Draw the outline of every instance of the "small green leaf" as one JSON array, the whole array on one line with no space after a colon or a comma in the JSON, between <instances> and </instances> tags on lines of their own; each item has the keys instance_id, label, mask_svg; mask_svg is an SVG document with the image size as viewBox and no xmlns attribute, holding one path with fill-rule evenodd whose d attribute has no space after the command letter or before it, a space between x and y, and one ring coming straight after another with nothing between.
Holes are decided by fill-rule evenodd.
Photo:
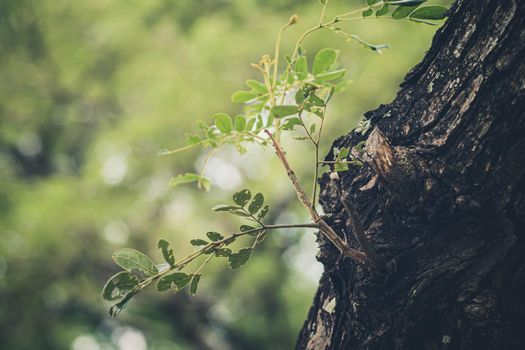
<instances>
[{"instance_id":1,"label":"small green leaf","mask_svg":"<svg viewBox=\"0 0 525 350\"><path fill-rule=\"evenodd\" d=\"M212 241L219 241L224 238L220 233L211 231L206 233L207 237Z\"/></svg>"},{"instance_id":2,"label":"small green leaf","mask_svg":"<svg viewBox=\"0 0 525 350\"><path fill-rule=\"evenodd\" d=\"M264 203L264 197L261 193L257 193L254 197L248 208L248 210L251 214L255 214L256 213L260 210Z\"/></svg>"},{"instance_id":3,"label":"small green leaf","mask_svg":"<svg viewBox=\"0 0 525 350\"><path fill-rule=\"evenodd\" d=\"M161 292L169 290L173 288L176 291L180 290L186 286L191 280L192 276L181 272L177 272L169 275L163 276L157 283L157 291Z\"/></svg>"},{"instance_id":4,"label":"small green leaf","mask_svg":"<svg viewBox=\"0 0 525 350\"><path fill-rule=\"evenodd\" d=\"M175 177L170 180L170 186L174 187L183 184L194 182L198 182L203 185L204 189L205 188L208 192L211 186L211 181L209 178L202 176L202 177L198 174L191 173L187 173L183 175L179 175Z\"/></svg>"},{"instance_id":5,"label":"small green leaf","mask_svg":"<svg viewBox=\"0 0 525 350\"><path fill-rule=\"evenodd\" d=\"M255 124L256 120L256 119L254 116L253 118L249 118L246 124L245 130L247 131L251 131L253 128Z\"/></svg>"},{"instance_id":6,"label":"small green leaf","mask_svg":"<svg viewBox=\"0 0 525 350\"><path fill-rule=\"evenodd\" d=\"M239 268L243 265L249 260L251 252L251 248L244 248L235 253L231 254L228 259L228 264L231 269L235 269Z\"/></svg>"},{"instance_id":7,"label":"small green leaf","mask_svg":"<svg viewBox=\"0 0 525 350\"><path fill-rule=\"evenodd\" d=\"M334 80L340 78L344 76L346 72L346 69L339 69L334 71L333 71L317 75L316 78L316 79L326 81Z\"/></svg>"},{"instance_id":8,"label":"small green leaf","mask_svg":"<svg viewBox=\"0 0 525 350\"><path fill-rule=\"evenodd\" d=\"M240 231L242 232L251 231L249 230L254 230L255 228L251 226L247 225L241 225L240 227Z\"/></svg>"},{"instance_id":9,"label":"small green leaf","mask_svg":"<svg viewBox=\"0 0 525 350\"><path fill-rule=\"evenodd\" d=\"M233 236L229 238L224 241L224 244L227 245L231 244L232 243L237 239L235 238L237 237Z\"/></svg>"},{"instance_id":10,"label":"small green leaf","mask_svg":"<svg viewBox=\"0 0 525 350\"><path fill-rule=\"evenodd\" d=\"M285 130L293 130L295 126L300 125L302 124L301 120L297 117L292 117L294 118L287 118L282 125L282 129Z\"/></svg>"},{"instance_id":11,"label":"small green leaf","mask_svg":"<svg viewBox=\"0 0 525 350\"><path fill-rule=\"evenodd\" d=\"M241 104L249 101L257 97L258 95L259 94L250 91L246 91L240 90L242 91L236 91L232 94L231 99L232 102Z\"/></svg>"},{"instance_id":12,"label":"small green leaf","mask_svg":"<svg viewBox=\"0 0 525 350\"><path fill-rule=\"evenodd\" d=\"M220 204L222 205L217 205L212 208L213 211L228 211L241 209L243 207L237 206L228 205L224 205Z\"/></svg>"},{"instance_id":13,"label":"small green leaf","mask_svg":"<svg viewBox=\"0 0 525 350\"><path fill-rule=\"evenodd\" d=\"M242 207L244 207L246 204L251 198L251 194L250 190L246 189L241 190L233 194L233 201L237 204Z\"/></svg>"},{"instance_id":14,"label":"small green leaf","mask_svg":"<svg viewBox=\"0 0 525 350\"><path fill-rule=\"evenodd\" d=\"M337 59L337 53L334 49L326 48L321 50L316 54L313 65L313 74L316 76L323 73L330 71L335 64Z\"/></svg>"},{"instance_id":15,"label":"small green leaf","mask_svg":"<svg viewBox=\"0 0 525 350\"><path fill-rule=\"evenodd\" d=\"M339 159L343 159L347 157L348 156L350 151L349 148L345 147L343 149L342 147L338 154L337 158Z\"/></svg>"},{"instance_id":16,"label":"small green leaf","mask_svg":"<svg viewBox=\"0 0 525 350\"><path fill-rule=\"evenodd\" d=\"M231 118L228 114L224 113L216 113L214 116L215 120L215 124L218 129L223 133L229 133L232 131L233 127L233 123Z\"/></svg>"},{"instance_id":17,"label":"small green leaf","mask_svg":"<svg viewBox=\"0 0 525 350\"><path fill-rule=\"evenodd\" d=\"M158 248L162 250L162 254L166 262L170 265L174 265L175 263L175 259L173 249L170 248L170 243L166 240L161 238L158 242Z\"/></svg>"},{"instance_id":18,"label":"small green leaf","mask_svg":"<svg viewBox=\"0 0 525 350\"><path fill-rule=\"evenodd\" d=\"M258 219L261 220L265 217L269 210L269 206L267 205L259 212L258 217Z\"/></svg>"},{"instance_id":19,"label":"small green leaf","mask_svg":"<svg viewBox=\"0 0 525 350\"><path fill-rule=\"evenodd\" d=\"M235 129L236 131L241 132L245 130L246 124L246 120L244 116L242 115L237 115L235 118Z\"/></svg>"},{"instance_id":20,"label":"small green leaf","mask_svg":"<svg viewBox=\"0 0 525 350\"><path fill-rule=\"evenodd\" d=\"M309 97L309 99L313 104L314 105L319 107L323 107L325 106L325 102L316 95L317 94L312 93Z\"/></svg>"},{"instance_id":21,"label":"small green leaf","mask_svg":"<svg viewBox=\"0 0 525 350\"><path fill-rule=\"evenodd\" d=\"M139 282L137 278L130 273L126 271L121 271L110 278L105 285L103 289L103 297L105 300L112 301L117 300L122 298L137 286Z\"/></svg>"},{"instance_id":22,"label":"small green leaf","mask_svg":"<svg viewBox=\"0 0 525 350\"><path fill-rule=\"evenodd\" d=\"M367 5L370 6L371 6L379 2L380 1L382 0L367 0Z\"/></svg>"},{"instance_id":23,"label":"small green leaf","mask_svg":"<svg viewBox=\"0 0 525 350\"><path fill-rule=\"evenodd\" d=\"M310 129L310 134L314 134L316 129L316 124L314 123L315 124L311 124Z\"/></svg>"},{"instance_id":24,"label":"small green leaf","mask_svg":"<svg viewBox=\"0 0 525 350\"><path fill-rule=\"evenodd\" d=\"M258 81L250 79L245 82L245 84L255 92L262 94L268 93L266 86L262 83Z\"/></svg>"},{"instance_id":25,"label":"small green leaf","mask_svg":"<svg viewBox=\"0 0 525 350\"><path fill-rule=\"evenodd\" d=\"M379 17L384 15L388 13L390 8L390 5L388 4L384 4L380 9L376 11L376 16Z\"/></svg>"},{"instance_id":26,"label":"small green leaf","mask_svg":"<svg viewBox=\"0 0 525 350\"><path fill-rule=\"evenodd\" d=\"M448 10L446 7L440 6L424 6L426 7L421 7L412 12L409 17L412 19L433 20L440 20L445 18Z\"/></svg>"},{"instance_id":27,"label":"small green leaf","mask_svg":"<svg viewBox=\"0 0 525 350\"><path fill-rule=\"evenodd\" d=\"M128 248L124 248L118 250L113 253L112 257L115 262L125 270L131 272L138 271L144 273L149 276L157 275L159 271L156 266L147 256L140 252L136 250Z\"/></svg>"},{"instance_id":28,"label":"small green leaf","mask_svg":"<svg viewBox=\"0 0 525 350\"><path fill-rule=\"evenodd\" d=\"M208 242L202 239L192 239L190 242L191 245L196 246L203 246L208 245Z\"/></svg>"},{"instance_id":29,"label":"small green leaf","mask_svg":"<svg viewBox=\"0 0 525 350\"><path fill-rule=\"evenodd\" d=\"M208 192L211 190L211 179L207 178L209 177L201 176L198 182L198 187L201 188L201 184L207 193Z\"/></svg>"},{"instance_id":30,"label":"small green leaf","mask_svg":"<svg viewBox=\"0 0 525 350\"><path fill-rule=\"evenodd\" d=\"M373 10L372 8L368 8L368 9L362 12L362 16L364 17L368 17L372 15L373 14Z\"/></svg>"},{"instance_id":31,"label":"small green leaf","mask_svg":"<svg viewBox=\"0 0 525 350\"><path fill-rule=\"evenodd\" d=\"M186 134L186 139L185 143L188 145L195 145L202 141L201 140L199 136L190 134Z\"/></svg>"},{"instance_id":32,"label":"small green leaf","mask_svg":"<svg viewBox=\"0 0 525 350\"><path fill-rule=\"evenodd\" d=\"M298 113L298 109L297 106L291 105L281 105L277 106L274 106L271 108L270 115L277 118L282 118L288 116L293 115Z\"/></svg>"},{"instance_id":33,"label":"small green leaf","mask_svg":"<svg viewBox=\"0 0 525 350\"><path fill-rule=\"evenodd\" d=\"M293 137L294 140L302 141L307 140L310 138L306 136L300 136L298 137Z\"/></svg>"},{"instance_id":34,"label":"small green leaf","mask_svg":"<svg viewBox=\"0 0 525 350\"><path fill-rule=\"evenodd\" d=\"M195 295L196 295L199 281L200 281L201 274L196 274L192 276L192 277L189 289L189 291L192 296Z\"/></svg>"},{"instance_id":35,"label":"small green leaf","mask_svg":"<svg viewBox=\"0 0 525 350\"><path fill-rule=\"evenodd\" d=\"M232 250L229 248L218 248L220 249L216 249L216 254L215 252L216 257L228 257L232 254Z\"/></svg>"},{"instance_id":36,"label":"small green leaf","mask_svg":"<svg viewBox=\"0 0 525 350\"><path fill-rule=\"evenodd\" d=\"M133 290L132 291L125 295L123 299L118 303L110 307L109 313L111 317L115 318L124 309L131 299L137 292L138 291Z\"/></svg>"},{"instance_id":37,"label":"small green leaf","mask_svg":"<svg viewBox=\"0 0 525 350\"><path fill-rule=\"evenodd\" d=\"M251 215L243 210L230 210L230 213L241 217L250 217Z\"/></svg>"},{"instance_id":38,"label":"small green leaf","mask_svg":"<svg viewBox=\"0 0 525 350\"><path fill-rule=\"evenodd\" d=\"M349 170L348 164L347 163L339 162L340 163L335 163L334 170L337 172L345 171Z\"/></svg>"},{"instance_id":39,"label":"small green leaf","mask_svg":"<svg viewBox=\"0 0 525 350\"><path fill-rule=\"evenodd\" d=\"M416 6L399 6L392 14L392 18L398 20L406 18L406 17L418 7L418 5L414 5Z\"/></svg>"},{"instance_id":40,"label":"small green leaf","mask_svg":"<svg viewBox=\"0 0 525 350\"><path fill-rule=\"evenodd\" d=\"M307 60L306 56L299 56L296 61L294 69L297 74L298 79L300 80L304 80L306 79L308 75L308 71Z\"/></svg>"}]
</instances>

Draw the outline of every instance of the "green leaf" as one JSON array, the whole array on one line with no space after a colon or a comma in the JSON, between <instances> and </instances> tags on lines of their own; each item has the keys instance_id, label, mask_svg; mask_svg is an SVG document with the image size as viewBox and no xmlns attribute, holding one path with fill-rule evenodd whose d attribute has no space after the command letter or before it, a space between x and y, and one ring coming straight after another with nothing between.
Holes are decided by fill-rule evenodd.
<instances>
[{"instance_id":1,"label":"green leaf","mask_svg":"<svg viewBox=\"0 0 525 350\"><path fill-rule=\"evenodd\" d=\"M367 0L367 5L370 6L371 6L381 1L382 0Z\"/></svg>"},{"instance_id":2,"label":"green leaf","mask_svg":"<svg viewBox=\"0 0 525 350\"><path fill-rule=\"evenodd\" d=\"M307 140L310 138L306 136L301 136L299 137L293 137L294 140L302 141Z\"/></svg>"},{"instance_id":3,"label":"green leaf","mask_svg":"<svg viewBox=\"0 0 525 350\"><path fill-rule=\"evenodd\" d=\"M248 210L251 214L255 214L256 213L260 210L264 203L264 197L262 193L257 193L254 197L248 208Z\"/></svg>"},{"instance_id":4,"label":"green leaf","mask_svg":"<svg viewBox=\"0 0 525 350\"><path fill-rule=\"evenodd\" d=\"M301 120L297 117L292 117L294 118L287 118L282 125L282 129L285 130L293 130L296 125L300 125L302 124Z\"/></svg>"},{"instance_id":5,"label":"green leaf","mask_svg":"<svg viewBox=\"0 0 525 350\"><path fill-rule=\"evenodd\" d=\"M348 156L350 151L349 148L345 147L343 149L342 147L337 156L337 160L343 159L347 157Z\"/></svg>"},{"instance_id":6,"label":"green leaf","mask_svg":"<svg viewBox=\"0 0 525 350\"><path fill-rule=\"evenodd\" d=\"M314 134L316 129L316 124L314 123L315 124L311 124L310 129L310 134Z\"/></svg>"},{"instance_id":7,"label":"green leaf","mask_svg":"<svg viewBox=\"0 0 525 350\"><path fill-rule=\"evenodd\" d=\"M269 206L267 205L259 212L258 217L258 219L261 220L265 217L269 210Z\"/></svg>"},{"instance_id":8,"label":"green leaf","mask_svg":"<svg viewBox=\"0 0 525 350\"><path fill-rule=\"evenodd\" d=\"M186 139L185 143L188 145L195 145L202 141L201 140L199 136L190 134L185 134L186 138Z\"/></svg>"},{"instance_id":9,"label":"green leaf","mask_svg":"<svg viewBox=\"0 0 525 350\"><path fill-rule=\"evenodd\" d=\"M251 193L250 190L246 189L244 189L242 190L237 192L233 194L233 201L237 204L242 207L244 207L251 197Z\"/></svg>"},{"instance_id":10,"label":"green leaf","mask_svg":"<svg viewBox=\"0 0 525 350\"><path fill-rule=\"evenodd\" d=\"M384 15L388 13L390 8L390 5L388 4L384 4L380 9L376 11L376 16L379 17Z\"/></svg>"},{"instance_id":11,"label":"green leaf","mask_svg":"<svg viewBox=\"0 0 525 350\"><path fill-rule=\"evenodd\" d=\"M260 94L264 94L268 93L266 86L262 83L258 81L250 79L245 82L245 84L255 92L259 93Z\"/></svg>"},{"instance_id":12,"label":"green leaf","mask_svg":"<svg viewBox=\"0 0 525 350\"><path fill-rule=\"evenodd\" d=\"M183 184L194 182L198 182L203 185L204 189L205 188L208 192L211 186L211 181L209 178L202 176L202 177L198 174L191 173L187 173L183 175L179 175L175 177L170 180L170 186L174 187Z\"/></svg>"},{"instance_id":13,"label":"green leaf","mask_svg":"<svg viewBox=\"0 0 525 350\"><path fill-rule=\"evenodd\" d=\"M228 205L224 205L220 204L222 205L217 205L212 208L213 211L228 211L241 209L243 207L237 206Z\"/></svg>"},{"instance_id":14,"label":"green leaf","mask_svg":"<svg viewBox=\"0 0 525 350\"><path fill-rule=\"evenodd\" d=\"M250 217L251 215L243 210L231 210L230 213L241 217Z\"/></svg>"},{"instance_id":15,"label":"green leaf","mask_svg":"<svg viewBox=\"0 0 525 350\"><path fill-rule=\"evenodd\" d=\"M123 299L118 303L110 307L109 313L111 317L115 318L124 309L131 299L137 292L138 291L133 290L132 291L125 295Z\"/></svg>"},{"instance_id":16,"label":"green leaf","mask_svg":"<svg viewBox=\"0 0 525 350\"><path fill-rule=\"evenodd\" d=\"M205 191L209 192L211 189L211 179L207 178L209 177L201 176L198 182L199 188L201 188L201 184Z\"/></svg>"},{"instance_id":17,"label":"green leaf","mask_svg":"<svg viewBox=\"0 0 525 350\"><path fill-rule=\"evenodd\" d=\"M208 245L208 242L202 239L192 239L190 242L191 245L196 246L203 246Z\"/></svg>"},{"instance_id":18,"label":"green leaf","mask_svg":"<svg viewBox=\"0 0 525 350\"><path fill-rule=\"evenodd\" d=\"M293 115L298 113L298 109L297 106L291 105L281 105L277 106L273 106L270 111L270 115L277 118L282 118L288 116Z\"/></svg>"},{"instance_id":19,"label":"green leaf","mask_svg":"<svg viewBox=\"0 0 525 350\"><path fill-rule=\"evenodd\" d=\"M392 14L392 18L398 20L406 18L406 17L418 7L418 5L414 5L416 6L399 6Z\"/></svg>"},{"instance_id":20,"label":"green leaf","mask_svg":"<svg viewBox=\"0 0 525 350\"><path fill-rule=\"evenodd\" d=\"M218 248L220 249L216 249L216 254L215 252L216 257L228 257L232 254L232 250L229 248Z\"/></svg>"},{"instance_id":21,"label":"green leaf","mask_svg":"<svg viewBox=\"0 0 525 350\"><path fill-rule=\"evenodd\" d=\"M105 300L112 301L117 300L122 298L132 290L138 285L139 281L135 276L130 273L126 271L121 271L110 278L104 286L102 295Z\"/></svg>"},{"instance_id":22,"label":"green leaf","mask_svg":"<svg viewBox=\"0 0 525 350\"><path fill-rule=\"evenodd\" d=\"M254 230L255 228L251 226L247 225L241 225L240 227L240 231L242 232L251 231L249 230Z\"/></svg>"},{"instance_id":23,"label":"green leaf","mask_svg":"<svg viewBox=\"0 0 525 350\"><path fill-rule=\"evenodd\" d=\"M316 76L323 73L330 71L335 64L337 59L337 53L334 49L326 48L321 50L316 54L313 65L313 74Z\"/></svg>"},{"instance_id":24,"label":"green leaf","mask_svg":"<svg viewBox=\"0 0 525 350\"><path fill-rule=\"evenodd\" d=\"M177 272L169 275L163 276L157 283L157 291L161 292L169 290L173 288L176 292L177 291L185 287L191 280L192 276L181 272Z\"/></svg>"},{"instance_id":25,"label":"green leaf","mask_svg":"<svg viewBox=\"0 0 525 350\"><path fill-rule=\"evenodd\" d=\"M368 8L368 9L362 12L362 16L364 17L368 17L372 15L373 14L373 10L372 8Z\"/></svg>"},{"instance_id":26,"label":"green leaf","mask_svg":"<svg viewBox=\"0 0 525 350\"><path fill-rule=\"evenodd\" d=\"M408 16L412 19L433 20L440 20L445 18L448 10L446 7L440 6L426 6L417 9Z\"/></svg>"},{"instance_id":27,"label":"green leaf","mask_svg":"<svg viewBox=\"0 0 525 350\"><path fill-rule=\"evenodd\" d=\"M215 120L215 124L218 129L223 133L229 133L232 131L233 127L233 123L231 118L228 114L224 113L216 113L214 116Z\"/></svg>"},{"instance_id":28,"label":"green leaf","mask_svg":"<svg viewBox=\"0 0 525 350\"><path fill-rule=\"evenodd\" d=\"M235 129L236 131L241 132L245 130L246 124L246 120L244 116L242 115L237 115L235 118Z\"/></svg>"},{"instance_id":29,"label":"green leaf","mask_svg":"<svg viewBox=\"0 0 525 350\"><path fill-rule=\"evenodd\" d=\"M304 80L306 79L308 75L308 71L307 60L306 56L299 56L296 61L294 69L297 74L298 79L300 80Z\"/></svg>"},{"instance_id":30,"label":"green leaf","mask_svg":"<svg viewBox=\"0 0 525 350\"><path fill-rule=\"evenodd\" d=\"M219 241L224 238L220 233L211 231L206 233L207 237L212 241Z\"/></svg>"},{"instance_id":31,"label":"green leaf","mask_svg":"<svg viewBox=\"0 0 525 350\"><path fill-rule=\"evenodd\" d=\"M257 97L258 95L257 93L249 91L245 91L241 90L240 91L236 91L232 94L231 99L232 102L241 104L249 101Z\"/></svg>"},{"instance_id":32,"label":"green leaf","mask_svg":"<svg viewBox=\"0 0 525 350\"><path fill-rule=\"evenodd\" d=\"M249 260L252 248L244 248L235 253L231 254L228 259L228 264L231 269L235 269L239 268L243 265Z\"/></svg>"},{"instance_id":33,"label":"green leaf","mask_svg":"<svg viewBox=\"0 0 525 350\"><path fill-rule=\"evenodd\" d=\"M346 72L346 69L340 69L318 75L317 74L316 79L326 81L334 80L340 78L344 76Z\"/></svg>"},{"instance_id":34,"label":"green leaf","mask_svg":"<svg viewBox=\"0 0 525 350\"><path fill-rule=\"evenodd\" d=\"M196 295L199 281L200 281L201 274L196 274L192 276L192 277L189 289L190 294L192 295Z\"/></svg>"},{"instance_id":35,"label":"green leaf","mask_svg":"<svg viewBox=\"0 0 525 350\"><path fill-rule=\"evenodd\" d=\"M173 265L175 264L175 259L173 249L169 248L170 244L167 240L163 239L158 240L158 248L161 249L163 257L168 264Z\"/></svg>"},{"instance_id":36,"label":"green leaf","mask_svg":"<svg viewBox=\"0 0 525 350\"><path fill-rule=\"evenodd\" d=\"M313 104L314 105L319 107L323 107L325 106L325 102L321 99L314 93L312 93L309 98L309 99Z\"/></svg>"},{"instance_id":37,"label":"green leaf","mask_svg":"<svg viewBox=\"0 0 525 350\"><path fill-rule=\"evenodd\" d=\"M335 163L334 169L336 172L345 171L349 170L348 164L346 163L341 162L339 163Z\"/></svg>"},{"instance_id":38,"label":"green leaf","mask_svg":"<svg viewBox=\"0 0 525 350\"><path fill-rule=\"evenodd\" d=\"M224 244L227 245L231 244L232 243L237 239L235 238L237 237L233 236L229 238L224 241Z\"/></svg>"},{"instance_id":39,"label":"green leaf","mask_svg":"<svg viewBox=\"0 0 525 350\"><path fill-rule=\"evenodd\" d=\"M118 250L113 253L112 257L115 262L125 270L130 272L137 271L144 273L149 276L157 275L159 271L156 266L147 256L140 252L136 250L128 248L124 248Z\"/></svg>"},{"instance_id":40,"label":"green leaf","mask_svg":"<svg viewBox=\"0 0 525 350\"><path fill-rule=\"evenodd\" d=\"M255 125L256 119L255 117L248 119L245 129L246 131L250 131L252 130L254 125Z\"/></svg>"}]
</instances>

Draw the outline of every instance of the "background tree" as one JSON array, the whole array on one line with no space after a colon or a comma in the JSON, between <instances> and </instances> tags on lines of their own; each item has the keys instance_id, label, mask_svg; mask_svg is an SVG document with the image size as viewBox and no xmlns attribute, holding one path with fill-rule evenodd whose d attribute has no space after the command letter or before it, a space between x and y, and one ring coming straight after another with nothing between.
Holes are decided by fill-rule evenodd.
<instances>
[{"instance_id":1,"label":"background tree","mask_svg":"<svg viewBox=\"0 0 525 350\"><path fill-rule=\"evenodd\" d=\"M333 147L351 147L363 140L367 141L364 157L368 166L341 174L340 181L331 180L327 174L321 179L322 193L321 199L328 221L358 247L353 234L358 221L362 221L366 235L380 259L379 268L345 259L322 238L320 259L326 267L312 307L297 344L298 349L514 349L524 347L525 291L525 231L525 118L525 60L525 3L518 1L482 1L456 1L445 26L440 29L423 61L407 75L395 100L365 115L371 122L370 132L363 136L351 133L335 141ZM356 213L352 223L344 202L353 206ZM347 199L341 198L338 186L350 194Z\"/></svg>"}]
</instances>

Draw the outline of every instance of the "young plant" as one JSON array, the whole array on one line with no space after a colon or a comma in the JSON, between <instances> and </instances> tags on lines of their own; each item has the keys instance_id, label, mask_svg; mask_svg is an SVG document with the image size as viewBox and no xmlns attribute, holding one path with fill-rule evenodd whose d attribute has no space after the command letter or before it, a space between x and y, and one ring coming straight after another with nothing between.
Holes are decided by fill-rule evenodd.
<instances>
[{"instance_id":1,"label":"young plant","mask_svg":"<svg viewBox=\"0 0 525 350\"><path fill-rule=\"evenodd\" d=\"M261 81L249 80L245 82L248 89L234 92L231 98L232 102L244 105L244 113L232 117L226 113L215 113L211 126L199 121L200 135L187 134L186 146L161 154L173 154L196 147L210 148L209 154L200 174L188 173L171 179L172 186L193 182L209 192L212 182L203 175L207 163L219 147L226 144L233 144L241 154L246 152L245 144L271 145L284 168L294 190L311 219L311 223L294 223L277 225L267 224L264 219L270 209L261 193L252 194L250 190L244 189L233 194L233 203L215 206L212 210L240 216L250 223L241 225L238 232L227 235L217 232L207 232L205 237L192 239L190 243L196 249L192 254L177 260L169 242L162 238L157 244L166 262L157 265L143 253L127 248L117 250L113 255L113 260L124 270L109 278L103 290L103 298L109 301L121 300L110 308L111 316L116 317L132 298L148 285L155 284L158 291L179 291L189 285L189 291L193 296L197 291L203 268L214 258L226 258L230 268L237 269L246 263L256 246L263 241L267 233L275 229L308 228L319 230L344 255L360 263L370 263L376 267L378 262L375 253L366 240L361 223L351 202L344 203L353 224L354 231L361 250L350 247L323 219L315 208L319 167L324 164L330 164L334 172L347 171L350 165L362 166L359 156L363 146L362 142L352 149L344 148L337 150L333 161L319 161L319 150L327 108L336 93L344 87L346 70L338 65L338 52L330 48L325 48L316 53L311 66L301 45L311 33L321 30L329 30L378 53L387 48L386 44L374 45L345 30L341 25L354 20L381 19L408 20L414 22L432 25L446 16L447 8L440 6L421 6L427 0L366 0L366 7L326 19L328 0L321 0L321 12L318 24L304 32L298 39L292 52L281 57L280 50L281 37L286 29L298 22L298 16L294 14L278 32L273 56L263 55L259 62L251 65L261 73ZM290 165L280 142L281 133L299 131L295 138L311 143L315 154L313 187L309 196ZM228 246L238 239L248 239L249 244L235 252ZM368 120L358 124L356 131L365 134L370 125ZM190 268L198 259L201 263Z\"/></svg>"}]
</instances>

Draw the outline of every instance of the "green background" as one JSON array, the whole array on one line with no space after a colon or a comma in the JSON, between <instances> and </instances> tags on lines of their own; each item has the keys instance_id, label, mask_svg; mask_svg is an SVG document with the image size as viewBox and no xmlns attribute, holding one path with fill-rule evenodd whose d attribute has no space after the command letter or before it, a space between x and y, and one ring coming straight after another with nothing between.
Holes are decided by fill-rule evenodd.
<instances>
[{"instance_id":1,"label":"green background","mask_svg":"<svg viewBox=\"0 0 525 350\"><path fill-rule=\"evenodd\" d=\"M173 241L177 258L192 251L189 240L210 231L232 232L240 221L209 210L216 204L229 201L231 193L244 187L263 192L271 206L268 221L272 223L307 222L307 217L298 203L287 178L272 151L253 147L243 157L227 146L211 161L208 172L215 184L208 194L190 185L170 189L168 180L179 173L198 171L206 153L196 150L174 156L159 156L158 151L182 146L186 132L197 132L196 120L211 121L214 112L238 113L242 108L229 102L232 91L242 89L245 79L259 78L250 63L259 61L261 54L271 54L276 33L294 12L300 15L299 23L287 30L283 38L283 52L289 52L300 34L317 22L320 9L319 1L207 0L101 0L79 1L55 0L0 0L0 348L5 349L70 349L81 350L112 349L291 349L306 317L322 267L315 259L317 246L312 231L292 230L271 233L243 269L231 271L221 259L207 267L195 298L184 292L159 294L151 288L134 299L116 320L110 318L100 292L107 278L120 269L110 260L112 251L127 246L143 251L160 263L163 259L155 244L160 237ZM328 112L321 154L326 153L332 140L354 128L364 112L392 100L405 73L422 58L436 28L403 21L369 19L342 24L347 30L374 44L388 43L392 47L380 55L327 31L314 34L303 45L309 56L326 46L340 50L340 60L353 84L336 97ZM284 147L307 189L311 186L313 154L311 146L285 137ZM331 16L363 6L361 1L332 0L327 14Z\"/></svg>"}]
</instances>

